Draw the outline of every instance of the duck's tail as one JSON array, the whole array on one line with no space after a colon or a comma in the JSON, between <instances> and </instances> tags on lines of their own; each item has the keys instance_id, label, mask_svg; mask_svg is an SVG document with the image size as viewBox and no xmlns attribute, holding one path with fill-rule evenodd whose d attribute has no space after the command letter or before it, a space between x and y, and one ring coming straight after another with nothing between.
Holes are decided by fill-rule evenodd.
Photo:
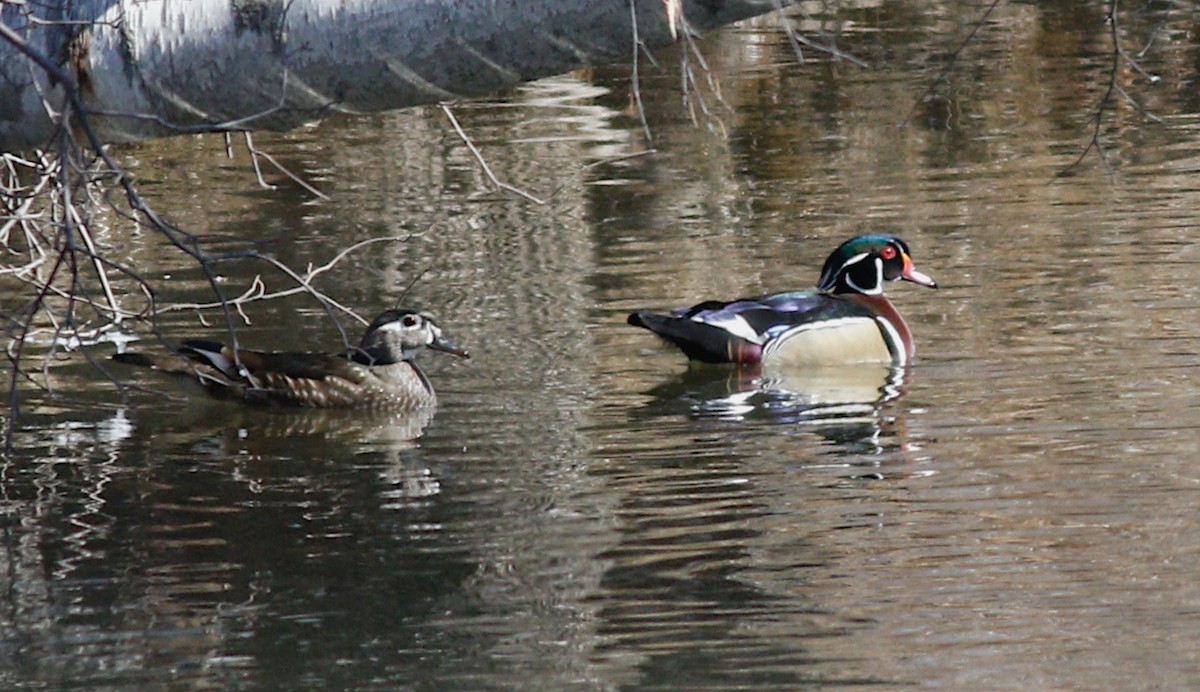
<instances>
[{"instance_id":1,"label":"duck's tail","mask_svg":"<svg viewBox=\"0 0 1200 692\"><path fill-rule=\"evenodd\" d=\"M760 362L762 350L761 346L749 342L717 326L695 321L686 317L658 314L640 310L629 315L627 321L630 325L647 329L680 348L689 359L709 363L733 363L752 364Z\"/></svg>"}]
</instances>

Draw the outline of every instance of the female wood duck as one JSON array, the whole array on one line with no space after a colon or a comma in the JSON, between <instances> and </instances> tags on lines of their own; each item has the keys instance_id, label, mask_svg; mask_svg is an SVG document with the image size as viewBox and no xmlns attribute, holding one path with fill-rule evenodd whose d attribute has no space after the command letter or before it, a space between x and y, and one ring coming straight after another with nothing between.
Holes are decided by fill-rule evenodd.
<instances>
[{"instance_id":1,"label":"female wood duck","mask_svg":"<svg viewBox=\"0 0 1200 692\"><path fill-rule=\"evenodd\" d=\"M641 311L630 314L627 323L650 330L681 348L690 359L710 363L769 364L790 367L817 367L873 362L903 365L914 359L915 347L910 330L891 302L882 294L885 282L903 279L936 289L936 281L915 269L906 243L893 235L874 234L858 236L843 243L828 257L815 290L772 294L726 302L708 301L664 315Z\"/></svg>"},{"instance_id":2,"label":"female wood duck","mask_svg":"<svg viewBox=\"0 0 1200 692\"><path fill-rule=\"evenodd\" d=\"M381 314L367 329L358 347L344 354L260 352L232 349L218 342L185 341L177 353L163 356L135 353L116 354L113 358L120 362L153 368L197 382L214 395L235 398L253 404L276 404L323 408L346 407L386 407L392 409L413 409L436 405L436 397L431 383L412 360L423 349L428 348L466 357L468 353L442 337L442 332L429 313L408 309L392 309Z\"/></svg>"}]
</instances>

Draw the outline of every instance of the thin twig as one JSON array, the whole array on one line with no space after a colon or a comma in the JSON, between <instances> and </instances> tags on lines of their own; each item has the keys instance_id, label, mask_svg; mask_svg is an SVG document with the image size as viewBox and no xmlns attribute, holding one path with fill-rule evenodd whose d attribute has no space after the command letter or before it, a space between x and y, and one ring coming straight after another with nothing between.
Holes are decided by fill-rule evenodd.
<instances>
[{"instance_id":1,"label":"thin twig","mask_svg":"<svg viewBox=\"0 0 1200 692\"><path fill-rule=\"evenodd\" d=\"M500 181L494 174L484 158L467 134L460 125L449 106L445 104L440 104L441 109L450 121L456 132L474 156L487 176L496 187L520 196L539 205L545 205L547 202L527 192L509 184Z\"/></svg>"},{"instance_id":2,"label":"thin twig","mask_svg":"<svg viewBox=\"0 0 1200 692\"><path fill-rule=\"evenodd\" d=\"M260 185L268 189L275 189L274 185L268 184L263 178L257 159L261 155L281 172L315 196L328 201L330 197L321 192L298 175L294 173L280 163L270 154L254 146L251 132L244 133L246 145L251 154L254 161L254 166Z\"/></svg>"},{"instance_id":3,"label":"thin twig","mask_svg":"<svg viewBox=\"0 0 1200 692\"><path fill-rule=\"evenodd\" d=\"M76 219L75 225L78 233L85 245L88 255L91 259L93 267L101 284L107 302L113 316L113 321L118 324L121 322L123 312L114 293L104 264L100 262L97 250L89 228L78 219L78 211L72 207L68 207L66 212Z\"/></svg>"},{"instance_id":4,"label":"thin twig","mask_svg":"<svg viewBox=\"0 0 1200 692\"><path fill-rule=\"evenodd\" d=\"M922 94L915 102L902 122L901 125L912 120L918 109L932 94L938 85L946 81L966 48L984 25L992 13L1000 4L1002 0L993 0L974 24L971 30L952 53L943 68Z\"/></svg>"},{"instance_id":5,"label":"thin twig","mask_svg":"<svg viewBox=\"0 0 1200 692\"><path fill-rule=\"evenodd\" d=\"M253 146L253 142L251 133L247 132L242 134L244 135L245 143L250 154L251 162L255 172L256 178L260 186L265 189L273 190L278 187L269 183L265 180L259 161L259 158Z\"/></svg>"},{"instance_id":6,"label":"thin twig","mask_svg":"<svg viewBox=\"0 0 1200 692\"><path fill-rule=\"evenodd\" d=\"M1091 117L1092 125L1092 133L1088 144L1071 164L1055 174L1052 181L1062 178L1069 174L1082 162L1089 152L1094 150L1111 176L1112 170L1100 139L1105 111L1112 107L1112 98L1118 87L1117 81L1120 67L1121 55L1119 45L1119 32L1117 18L1117 0L1111 0L1109 13L1107 20L1110 26L1110 38L1113 47L1112 62L1109 72L1109 81L1105 92Z\"/></svg>"},{"instance_id":7,"label":"thin twig","mask_svg":"<svg viewBox=\"0 0 1200 692\"><path fill-rule=\"evenodd\" d=\"M370 323L351 309L342 305L312 286L312 282L317 276L330 270L339 262L352 252L368 245L381 242L404 242L412 238L412 234L405 236L392 236L366 239L341 250L335 257L325 264L314 267L310 265L302 276L276 260L256 253L249 253L244 256L260 260L278 268L299 284L291 288L268 292L260 274L253 279L249 288L239 296L226 299L225 303L236 306L241 313L241 306L252 302L276 299L306 293L314 296L319 302L327 304L345 313L364 325ZM221 306L221 302L211 303L172 303L158 308L159 313L186 311L198 311L215 309Z\"/></svg>"},{"instance_id":8,"label":"thin twig","mask_svg":"<svg viewBox=\"0 0 1200 692\"><path fill-rule=\"evenodd\" d=\"M653 136L648 123L640 90L639 60L642 47L639 32L635 0L629 0L632 31L632 54L631 87L637 113L644 133L649 146L653 146Z\"/></svg>"},{"instance_id":9,"label":"thin twig","mask_svg":"<svg viewBox=\"0 0 1200 692\"><path fill-rule=\"evenodd\" d=\"M826 53L838 59L845 60L864 68L869 67L868 63L850 54L844 52L831 45L819 44L796 32L792 26L781 0L771 0L774 6L786 35L796 54L800 64L805 64L805 59L801 47L801 43L818 51Z\"/></svg>"}]
</instances>

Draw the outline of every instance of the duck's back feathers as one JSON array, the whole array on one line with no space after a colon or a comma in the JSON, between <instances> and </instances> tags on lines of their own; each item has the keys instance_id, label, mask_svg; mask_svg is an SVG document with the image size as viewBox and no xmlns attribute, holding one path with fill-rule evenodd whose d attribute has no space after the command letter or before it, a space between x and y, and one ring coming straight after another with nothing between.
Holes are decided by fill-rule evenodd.
<instances>
[{"instance_id":1,"label":"duck's back feathers","mask_svg":"<svg viewBox=\"0 0 1200 692\"><path fill-rule=\"evenodd\" d=\"M318 353L266 352L239 350L235 361L233 349L219 342L190 340L182 343L181 352L196 362L212 366L231 379L248 378L259 378L272 374L301 379L323 380L331 376L346 376L355 371L344 356Z\"/></svg>"}]
</instances>

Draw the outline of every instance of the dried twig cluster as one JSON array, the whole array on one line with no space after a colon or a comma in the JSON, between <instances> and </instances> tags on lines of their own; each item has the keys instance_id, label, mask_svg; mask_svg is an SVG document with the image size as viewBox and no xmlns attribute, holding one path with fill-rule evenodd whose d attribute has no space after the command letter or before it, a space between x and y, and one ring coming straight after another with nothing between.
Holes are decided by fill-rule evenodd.
<instances>
[{"instance_id":1,"label":"dried twig cluster","mask_svg":"<svg viewBox=\"0 0 1200 692\"><path fill-rule=\"evenodd\" d=\"M65 353L79 349L90 360L90 351L79 347L114 341L118 349L134 338L127 324L145 321L156 336L158 317L176 311L219 311L232 339L236 345L236 316L246 323L250 321L242 308L249 303L306 293L314 297L330 316L347 315L365 325L366 319L314 287L314 281L355 251L374 243L407 241L411 236L372 238L344 248L328 262L298 270L253 249L219 254L207 251L202 239L164 219L145 201L118 164L100 149L98 155L75 140L73 130L88 131L86 113L64 121L57 148L29 158L11 154L0 156L0 286L5 297L0 306L8 368L5 373L7 391L6 440L10 445L23 389L52 390L49 366ZM206 302L163 304L154 284L131 267L114 260L105 242L113 218L154 233L193 260L210 284L212 299ZM227 295L217 278L217 264L246 260L263 263L267 268L286 277L291 287L269 291L260 273L239 295Z\"/></svg>"}]
</instances>

